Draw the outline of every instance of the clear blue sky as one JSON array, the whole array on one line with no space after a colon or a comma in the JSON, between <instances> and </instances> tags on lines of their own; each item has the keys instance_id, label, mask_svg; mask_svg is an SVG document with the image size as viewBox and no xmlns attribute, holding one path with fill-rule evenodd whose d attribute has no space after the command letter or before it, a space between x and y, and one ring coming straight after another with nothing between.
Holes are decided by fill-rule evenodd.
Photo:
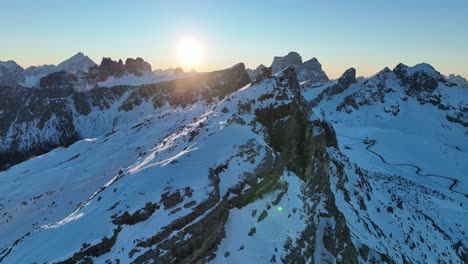
<instances>
[{"instance_id":1,"label":"clear blue sky","mask_svg":"<svg viewBox=\"0 0 468 264\"><path fill-rule=\"evenodd\" d=\"M337 77L348 67L356 67L359 75L371 75L386 66L392 68L399 62L411 65L421 62L428 62L444 74L455 73L468 77L468 0L362 0L252 1L228 0L198 1L178 1L136 0L132 1L82 0L78 1L58 0L0 0L0 60L13 59L23 66L47 64L56 64L81 50L98 63L103 56L115 58L142 57L151 63L154 69L180 65L176 55L175 47L180 39L186 36L197 38L203 43L205 54L203 62L197 69L204 71L228 67L238 62L245 62L248 67L256 67L259 63L270 64L274 55L283 55L292 50L300 52L304 60L317 57L330 77Z\"/></svg>"}]
</instances>

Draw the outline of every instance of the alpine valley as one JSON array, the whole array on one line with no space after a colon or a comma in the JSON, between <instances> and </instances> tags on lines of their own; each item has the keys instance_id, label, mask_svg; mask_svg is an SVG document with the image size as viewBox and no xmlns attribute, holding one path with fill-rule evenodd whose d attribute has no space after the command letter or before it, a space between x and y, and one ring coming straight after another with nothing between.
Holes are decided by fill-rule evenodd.
<instances>
[{"instance_id":1,"label":"alpine valley","mask_svg":"<svg viewBox=\"0 0 468 264\"><path fill-rule=\"evenodd\" d=\"M298 53L291 51L288 55L274 57L271 67L272 75L264 76L265 65L247 70L242 62L227 69L206 73L184 72L180 69L152 70L151 65L141 58L115 61L107 57L98 65L81 52L58 65L46 65L24 69L13 61L0 62L0 263L468 263L468 86L463 76L444 76L430 65L424 63L411 66L401 64L383 70L368 78L356 78L356 70L352 67L336 80L330 80L316 57L304 62Z\"/></svg>"}]
</instances>

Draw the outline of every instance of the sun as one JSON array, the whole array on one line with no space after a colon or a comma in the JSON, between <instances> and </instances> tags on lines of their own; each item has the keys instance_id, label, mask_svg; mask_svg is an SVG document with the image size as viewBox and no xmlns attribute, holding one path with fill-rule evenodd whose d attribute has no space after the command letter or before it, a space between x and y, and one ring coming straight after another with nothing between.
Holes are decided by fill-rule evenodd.
<instances>
[{"instance_id":1,"label":"sun","mask_svg":"<svg viewBox=\"0 0 468 264\"><path fill-rule=\"evenodd\" d=\"M179 42L177 49L179 59L182 64L188 67L192 67L197 66L202 62L203 56L203 51L201 43L196 39L185 39Z\"/></svg>"}]
</instances>

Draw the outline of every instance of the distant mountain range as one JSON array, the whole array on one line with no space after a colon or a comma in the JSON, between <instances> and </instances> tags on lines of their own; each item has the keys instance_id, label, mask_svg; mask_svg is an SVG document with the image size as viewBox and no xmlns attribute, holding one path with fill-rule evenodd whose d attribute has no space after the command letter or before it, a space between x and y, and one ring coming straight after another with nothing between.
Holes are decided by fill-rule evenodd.
<instances>
[{"instance_id":1,"label":"distant mountain range","mask_svg":"<svg viewBox=\"0 0 468 264\"><path fill-rule=\"evenodd\" d=\"M114 61L110 58L103 58L99 66L87 56L80 52L58 65L52 65L34 66L24 69L15 62L10 60L5 62L0 61L0 86L19 86L29 88L42 88L59 85L69 87L73 87L79 90L88 90L95 87L104 86L109 87L119 85L142 85L184 76L194 76L196 72L185 73L180 68L164 70L157 70L152 72L151 65L141 58L133 59L129 58L124 63L122 60ZM44 79L42 84L41 79Z\"/></svg>"},{"instance_id":2,"label":"distant mountain range","mask_svg":"<svg viewBox=\"0 0 468 264\"><path fill-rule=\"evenodd\" d=\"M62 71L71 73L86 72L92 67L97 66L90 58L79 52L77 54L57 65L32 66L26 69L24 69L13 61L0 62L0 85L12 86L16 86L18 85L26 87L39 87L40 79L52 73Z\"/></svg>"},{"instance_id":3,"label":"distant mountain range","mask_svg":"<svg viewBox=\"0 0 468 264\"><path fill-rule=\"evenodd\" d=\"M412 66L398 64L393 69L385 68L369 78L356 78L356 69L350 68L337 80L329 80L316 58L304 62L298 53L292 52L283 57L275 57L271 65L273 73L252 81L265 65L249 71L242 62L227 69L206 73L183 73L178 69L152 71L151 66L141 58L116 61L106 57L97 66L81 54L74 56L73 62L50 67L60 69L40 78L34 89L19 85L26 71L11 61L1 63L0 116L0 263L384 263L468 263L468 244L466 220L468 216L468 92L460 76L444 76L430 65L423 63Z\"/></svg>"}]
</instances>

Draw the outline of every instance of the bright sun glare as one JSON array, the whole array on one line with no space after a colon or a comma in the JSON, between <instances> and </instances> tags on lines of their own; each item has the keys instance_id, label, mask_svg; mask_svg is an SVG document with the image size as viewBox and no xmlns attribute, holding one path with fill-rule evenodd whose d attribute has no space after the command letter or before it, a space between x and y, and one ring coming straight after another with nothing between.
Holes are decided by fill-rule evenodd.
<instances>
[{"instance_id":1,"label":"bright sun glare","mask_svg":"<svg viewBox=\"0 0 468 264\"><path fill-rule=\"evenodd\" d=\"M203 51L201 43L198 40L194 39L183 39L179 44L177 49L180 62L186 66L191 67L197 66L201 63L203 55Z\"/></svg>"}]
</instances>

